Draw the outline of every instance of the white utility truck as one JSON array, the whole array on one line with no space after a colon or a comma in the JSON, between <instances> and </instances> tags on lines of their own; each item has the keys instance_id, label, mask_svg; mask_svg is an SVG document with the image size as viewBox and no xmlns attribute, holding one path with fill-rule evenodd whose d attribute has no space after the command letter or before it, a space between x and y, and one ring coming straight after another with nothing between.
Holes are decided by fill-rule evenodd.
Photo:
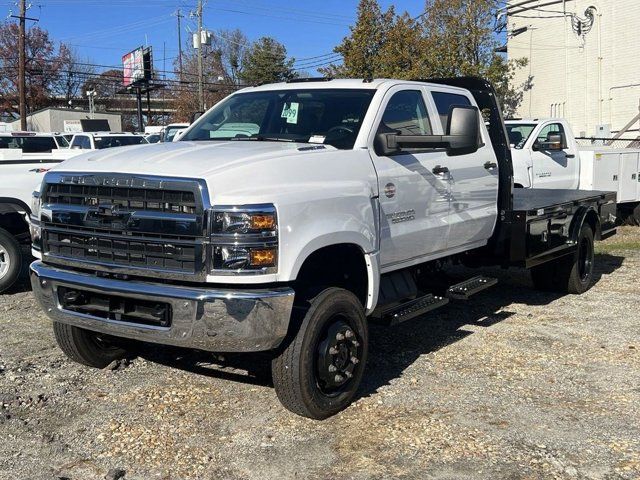
<instances>
[{"instance_id":1,"label":"white utility truck","mask_svg":"<svg viewBox=\"0 0 640 480\"><path fill-rule=\"evenodd\" d=\"M567 120L559 118L529 119L509 120L505 122L512 150L514 182L517 187L530 188L550 188L613 191L617 192L618 215L621 220L630 219L636 223L640 221L640 149L587 146L578 146Z\"/></svg>"},{"instance_id":2,"label":"white utility truck","mask_svg":"<svg viewBox=\"0 0 640 480\"><path fill-rule=\"evenodd\" d=\"M588 289L593 281L594 241L614 234L615 193L594 191L513 189L511 156L505 128L492 86L482 79L462 78L430 81L307 79L243 89L224 99L196 121L178 142L91 153L77 157L46 174L40 190L35 192L32 222L33 254L40 259L31 264L32 287L41 307L52 318L58 345L73 361L100 368L123 356L131 339L219 352L269 352L273 378L278 399L294 413L318 419L332 415L350 404L362 379L368 351L368 320L373 319L394 325L455 301L463 301L496 282L482 275L449 284L440 269L449 262L531 268L536 287L578 294Z\"/></svg>"},{"instance_id":3,"label":"white utility truck","mask_svg":"<svg viewBox=\"0 0 640 480\"><path fill-rule=\"evenodd\" d=\"M33 189L40 185L44 173L50 168L79 153L60 146L54 134L15 131L15 132L0 132L0 293L12 286L20 274L23 264L23 253L28 253L30 244L28 218Z\"/></svg>"}]
</instances>

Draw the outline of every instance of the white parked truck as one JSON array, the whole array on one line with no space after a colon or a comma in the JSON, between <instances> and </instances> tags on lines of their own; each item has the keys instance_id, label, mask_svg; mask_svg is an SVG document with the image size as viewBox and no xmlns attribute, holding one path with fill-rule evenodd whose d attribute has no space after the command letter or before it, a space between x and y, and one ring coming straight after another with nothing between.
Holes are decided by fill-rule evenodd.
<instances>
[{"instance_id":1,"label":"white parked truck","mask_svg":"<svg viewBox=\"0 0 640 480\"><path fill-rule=\"evenodd\" d=\"M0 294L12 286L21 273L25 252L28 259L30 241L28 219L33 189L39 187L44 173L50 168L73 156L79 154L59 145L55 134L16 131L14 132L0 132Z\"/></svg>"},{"instance_id":2,"label":"white parked truck","mask_svg":"<svg viewBox=\"0 0 640 480\"><path fill-rule=\"evenodd\" d=\"M126 354L122 338L221 352L269 352L276 393L285 407L298 414L319 419L334 414L351 403L363 375L368 353L368 321L373 319L394 325L455 301L463 301L496 282L481 275L451 285L438 269L449 261L530 268L536 287L578 294L588 289L593 281L594 241L614 234L615 193L589 191L513 189L510 148L493 87L482 79L464 78L426 81L376 80L305 80L247 88L230 95L198 119L177 142L84 154L47 173L33 204L33 254L40 259L31 264L32 287L41 306L52 319L58 345L72 360L99 368Z\"/></svg>"},{"instance_id":3,"label":"white parked truck","mask_svg":"<svg viewBox=\"0 0 640 480\"><path fill-rule=\"evenodd\" d=\"M548 188L615 191L617 193L618 215L622 220L629 218L636 222L640 222L640 149L585 146L579 146L567 121L561 118L506 120L506 126L512 151L515 186L526 188Z\"/></svg>"}]
</instances>

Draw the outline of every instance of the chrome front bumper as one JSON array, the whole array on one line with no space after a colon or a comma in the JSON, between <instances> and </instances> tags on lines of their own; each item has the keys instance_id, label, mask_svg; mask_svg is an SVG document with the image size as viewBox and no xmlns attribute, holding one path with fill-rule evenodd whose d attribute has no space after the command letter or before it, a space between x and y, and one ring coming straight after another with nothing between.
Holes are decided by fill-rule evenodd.
<instances>
[{"instance_id":1,"label":"chrome front bumper","mask_svg":"<svg viewBox=\"0 0 640 480\"><path fill-rule=\"evenodd\" d=\"M31 282L35 296L49 317L56 321L111 335L144 341L219 352L243 352L269 350L278 347L287 334L294 298L294 291L287 287L255 290L202 288L112 279L53 267L36 260L30 266ZM60 302L57 288L61 286L75 288L84 291L148 301L162 302L170 305L172 313L171 323L168 327L154 326L107 319L65 309Z\"/></svg>"}]
</instances>

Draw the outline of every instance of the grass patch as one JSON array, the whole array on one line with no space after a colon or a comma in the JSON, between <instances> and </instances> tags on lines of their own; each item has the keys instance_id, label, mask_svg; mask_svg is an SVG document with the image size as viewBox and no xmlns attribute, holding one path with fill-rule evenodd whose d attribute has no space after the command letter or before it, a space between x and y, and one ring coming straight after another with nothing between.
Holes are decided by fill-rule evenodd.
<instances>
[{"instance_id":1,"label":"grass patch","mask_svg":"<svg viewBox=\"0 0 640 480\"><path fill-rule=\"evenodd\" d=\"M629 240L627 241L623 240L618 242L614 241L602 242L597 242L595 245L595 253L607 253L615 251L628 251L633 250L640 251L640 241Z\"/></svg>"}]
</instances>

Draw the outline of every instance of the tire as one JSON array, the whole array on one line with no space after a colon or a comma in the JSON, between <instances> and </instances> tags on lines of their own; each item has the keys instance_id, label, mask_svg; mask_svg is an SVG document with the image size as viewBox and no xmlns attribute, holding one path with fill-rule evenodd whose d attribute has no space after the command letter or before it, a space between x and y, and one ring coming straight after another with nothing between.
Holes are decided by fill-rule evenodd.
<instances>
[{"instance_id":1,"label":"tire","mask_svg":"<svg viewBox=\"0 0 640 480\"><path fill-rule=\"evenodd\" d=\"M617 224L619 225L640 226L640 203L636 203L634 204L623 204L618 207L618 220Z\"/></svg>"},{"instance_id":2,"label":"tire","mask_svg":"<svg viewBox=\"0 0 640 480\"><path fill-rule=\"evenodd\" d=\"M66 356L72 360L80 364L96 368L104 368L114 361L125 357L127 351L110 342L109 337L98 333L58 322L53 322L53 327L56 340L59 346Z\"/></svg>"},{"instance_id":3,"label":"tire","mask_svg":"<svg viewBox=\"0 0 640 480\"><path fill-rule=\"evenodd\" d=\"M14 236L4 229L0 228L0 293L6 291L15 283L19 276L22 269L23 256L20 245Z\"/></svg>"},{"instance_id":4,"label":"tire","mask_svg":"<svg viewBox=\"0 0 640 480\"><path fill-rule=\"evenodd\" d=\"M277 396L285 408L299 415L318 420L330 417L348 406L356 393L362 378L367 358L368 346L368 328L363 306L354 294L346 290L338 288L327 288L310 300L299 327L286 346L272 361L272 377Z\"/></svg>"},{"instance_id":5,"label":"tire","mask_svg":"<svg viewBox=\"0 0 640 480\"><path fill-rule=\"evenodd\" d=\"M593 280L594 250L594 236L590 225L583 225L578 236L576 251L571 255L531 268L532 280L536 289L561 293L580 294L585 292L592 286Z\"/></svg>"}]
</instances>

